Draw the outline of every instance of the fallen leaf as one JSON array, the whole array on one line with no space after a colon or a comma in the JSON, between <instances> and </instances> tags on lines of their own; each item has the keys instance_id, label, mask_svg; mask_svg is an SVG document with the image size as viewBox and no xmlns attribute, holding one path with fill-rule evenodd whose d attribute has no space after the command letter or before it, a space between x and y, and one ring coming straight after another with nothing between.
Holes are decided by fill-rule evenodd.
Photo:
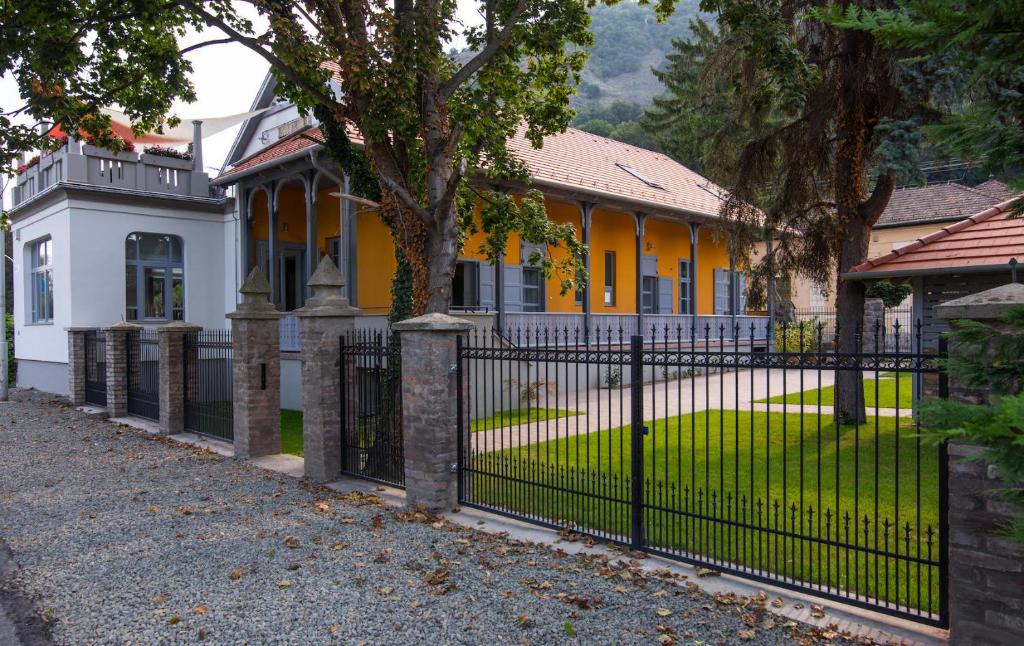
<instances>
[{"instance_id":1,"label":"fallen leaf","mask_svg":"<svg viewBox=\"0 0 1024 646\"><path fill-rule=\"evenodd\" d=\"M279 589L286 589L291 587L291 583L289 580L285 579L280 581L279 581L277 585Z\"/></svg>"},{"instance_id":2,"label":"fallen leaf","mask_svg":"<svg viewBox=\"0 0 1024 646\"><path fill-rule=\"evenodd\" d=\"M756 631L752 629L748 630L742 630L737 633L737 636L743 641L753 641L756 637Z\"/></svg>"},{"instance_id":3,"label":"fallen leaf","mask_svg":"<svg viewBox=\"0 0 1024 646\"><path fill-rule=\"evenodd\" d=\"M193 610L194 614L202 615L206 614L207 610L208 609L204 606L200 605L201 606L196 606Z\"/></svg>"},{"instance_id":4,"label":"fallen leaf","mask_svg":"<svg viewBox=\"0 0 1024 646\"><path fill-rule=\"evenodd\" d=\"M823 618L825 615L825 611L823 606L819 605L812 605L810 613L812 617L817 618Z\"/></svg>"},{"instance_id":5,"label":"fallen leaf","mask_svg":"<svg viewBox=\"0 0 1024 646\"><path fill-rule=\"evenodd\" d=\"M673 611L667 608L659 608L656 611L657 616L666 617L673 615Z\"/></svg>"},{"instance_id":6,"label":"fallen leaf","mask_svg":"<svg viewBox=\"0 0 1024 646\"><path fill-rule=\"evenodd\" d=\"M233 581L237 581L243 576L244 572L241 568L236 568L230 573L229 578Z\"/></svg>"},{"instance_id":7,"label":"fallen leaf","mask_svg":"<svg viewBox=\"0 0 1024 646\"><path fill-rule=\"evenodd\" d=\"M175 614L168 619L168 624L170 625L174 625L178 624L181 620L181 619L180 615L176 614Z\"/></svg>"},{"instance_id":8,"label":"fallen leaf","mask_svg":"<svg viewBox=\"0 0 1024 646\"><path fill-rule=\"evenodd\" d=\"M577 635L576 630L570 622L566 622L564 626L564 631L566 635L572 637Z\"/></svg>"},{"instance_id":9,"label":"fallen leaf","mask_svg":"<svg viewBox=\"0 0 1024 646\"><path fill-rule=\"evenodd\" d=\"M524 613L519 615L517 619L518 624L522 627L526 627L530 625L530 619L528 615Z\"/></svg>"},{"instance_id":10,"label":"fallen leaf","mask_svg":"<svg viewBox=\"0 0 1024 646\"><path fill-rule=\"evenodd\" d=\"M283 541L286 546L292 549L295 549L299 547L299 541L294 537L289 536Z\"/></svg>"},{"instance_id":11,"label":"fallen leaf","mask_svg":"<svg viewBox=\"0 0 1024 646\"><path fill-rule=\"evenodd\" d=\"M341 626L340 624L334 624L328 628L328 630L331 634L335 634L340 630Z\"/></svg>"}]
</instances>

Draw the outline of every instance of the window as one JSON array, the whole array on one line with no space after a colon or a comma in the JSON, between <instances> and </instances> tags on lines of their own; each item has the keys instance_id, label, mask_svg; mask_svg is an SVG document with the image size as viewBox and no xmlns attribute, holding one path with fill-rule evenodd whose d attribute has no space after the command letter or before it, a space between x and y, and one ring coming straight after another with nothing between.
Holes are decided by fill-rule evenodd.
<instances>
[{"instance_id":1,"label":"window","mask_svg":"<svg viewBox=\"0 0 1024 646\"><path fill-rule=\"evenodd\" d=\"M479 293L479 267L476 261L457 261L452 290L452 308L474 308L480 306Z\"/></svg>"},{"instance_id":2,"label":"window","mask_svg":"<svg viewBox=\"0 0 1024 646\"><path fill-rule=\"evenodd\" d=\"M341 269L340 260L340 237L332 237L327 239L328 250L328 254L331 258L337 268Z\"/></svg>"},{"instance_id":3,"label":"window","mask_svg":"<svg viewBox=\"0 0 1024 646\"><path fill-rule=\"evenodd\" d=\"M692 290L691 265L690 260L680 260L679 265L679 314L693 315Z\"/></svg>"},{"instance_id":4,"label":"window","mask_svg":"<svg viewBox=\"0 0 1024 646\"><path fill-rule=\"evenodd\" d=\"M604 306L615 306L615 251L604 251Z\"/></svg>"},{"instance_id":5,"label":"window","mask_svg":"<svg viewBox=\"0 0 1024 646\"><path fill-rule=\"evenodd\" d=\"M32 244L30 248L30 273L32 301L31 306L31 322L36 323L51 323L53 319L53 250L52 239L48 237Z\"/></svg>"},{"instance_id":6,"label":"window","mask_svg":"<svg viewBox=\"0 0 1024 646\"><path fill-rule=\"evenodd\" d=\"M714 313L717 315L727 315L732 313L731 302L732 304L731 291L731 272L727 269L716 268L714 271Z\"/></svg>"},{"instance_id":7,"label":"window","mask_svg":"<svg viewBox=\"0 0 1024 646\"><path fill-rule=\"evenodd\" d=\"M651 314L658 313L658 276L644 276L642 279L642 309L644 314Z\"/></svg>"},{"instance_id":8,"label":"window","mask_svg":"<svg viewBox=\"0 0 1024 646\"><path fill-rule=\"evenodd\" d=\"M528 267L523 267L522 297L523 299L523 310L529 312L543 312L545 303L544 300L544 281L541 272L538 268Z\"/></svg>"},{"instance_id":9,"label":"window","mask_svg":"<svg viewBox=\"0 0 1024 646\"><path fill-rule=\"evenodd\" d=\"M129 235L125 242L126 264L126 320L135 321L184 320L184 285L183 244L178 236L136 232Z\"/></svg>"}]
</instances>

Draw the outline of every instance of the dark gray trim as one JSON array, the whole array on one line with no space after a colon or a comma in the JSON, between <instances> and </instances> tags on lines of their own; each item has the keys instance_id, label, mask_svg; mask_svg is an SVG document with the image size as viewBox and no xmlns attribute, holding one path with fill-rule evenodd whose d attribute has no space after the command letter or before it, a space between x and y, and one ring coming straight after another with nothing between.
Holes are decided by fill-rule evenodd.
<instances>
[{"instance_id":1,"label":"dark gray trim","mask_svg":"<svg viewBox=\"0 0 1024 646\"><path fill-rule=\"evenodd\" d=\"M647 217L646 213L634 212L635 228L635 261L636 301L635 303L638 327L638 332L643 331L643 246L645 230L645 222Z\"/></svg>"},{"instance_id":2,"label":"dark gray trim","mask_svg":"<svg viewBox=\"0 0 1024 646\"><path fill-rule=\"evenodd\" d=\"M976 273L997 273L1005 271L1009 282L1010 270L1009 264L1001 264L997 265L980 265L965 267L945 267L928 269L849 272L842 274L842 279L853 280L871 280L894 277L971 274Z\"/></svg>"},{"instance_id":3,"label":"dark gray trim","mask_svg":"<svg viewBox=\"0 0 1024 646\"><path fill-rule=\"evenodd\" d=\"M13 221L18 221L21 217L25 217L39 209L44 208L62 199L66 199L72 196L92 194L96 196L109 197L112 203L134 204L141 200L147 202L165 203L169 201L185 203L200 210L224 214L224 206L230 202L230 197L207 198L167 193L158 193L118 187L109 187L61 181L51 185L28 200L13 208L9 212Z\"/></svg>"}]
</instances>

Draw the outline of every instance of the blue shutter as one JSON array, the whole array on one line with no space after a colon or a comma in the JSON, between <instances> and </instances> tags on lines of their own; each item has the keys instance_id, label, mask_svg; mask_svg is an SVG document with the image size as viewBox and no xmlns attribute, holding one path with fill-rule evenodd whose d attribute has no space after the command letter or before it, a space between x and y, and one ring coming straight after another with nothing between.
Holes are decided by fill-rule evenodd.
<instances>
[{"instance_id":1,"label":"blue shutter","mask_svg":"<svg viewBox=\"0 0 1024 646\"><path fill-rule=\"evenodd\" d=\"M658 276L657 265L657 256L649 255L642 255L641 262L642 276Z\"/></svg>"},{"instance_id":2,"label":"blue shutter","mask_svg":"<svg viewBox=\"0 0 1024 646\"><path fill-rule=\"evenodd\" d=\"M481 262L479 265L479 306L493 310L496 308L495 291L495 266L489 263Z\"/></svg>"},{"instance_id":3,"label":"blue shutter","mask_svg":"<svg viewBox=\"0 0 1024 646\"><path fill-rule=\"evenodd\" d=\"M729 274L728 270L719 268L714 268L714 313L717 315L729 314Z\"/></svg>"},{"instance_id":4,"label":"blue shutter","mask_svg":"<svg viewBox=\"0 0 1024 646\"><path fill-rule=\"evenodd\" d=\"M737 314L742 315L746 314L747 291L746 290L746 275L741 273L737 274L737 299L738 303Z\"/></svg>"},{"instance_id":5,"label":"blue shutter","mask_svg":"<svg viewBox=\"0 0 1024 646\"><path fill-rule=\"evenodd\" d=\"M673 279L670 277L660 277L658 280L658 289L657 310L659 314L673 314Z\"/></svg>"},{"instance_id":6,"label":"blue shutter","mask_svg":"<svg viewBox=\"0 0 1024 646\"><path fill-rule=\"evenodd\" d=\"M505 265L503 269L504 289L505 311L510 312L519 312L523 310L522 286L522 267L519 265Z\"/></svg>"}]
</instances>

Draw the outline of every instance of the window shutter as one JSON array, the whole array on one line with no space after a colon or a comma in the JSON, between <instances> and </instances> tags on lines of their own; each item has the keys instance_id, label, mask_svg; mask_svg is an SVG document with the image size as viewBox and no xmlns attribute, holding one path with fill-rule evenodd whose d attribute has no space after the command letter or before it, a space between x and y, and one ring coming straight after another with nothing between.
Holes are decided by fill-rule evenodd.
<instances>
[{"instance_id":1,"label":"window shutter","mask_svg":"<svg viewBox=\"0 0 1024 646\"><path fill-rule=\"evenodd\" d=\"M479 278L480 288L479 299L481 307L493 310L496 306L495 295L495 277L496 273L494 265L482 262L479 266Z\"/></svg>"},{"instance_id":2,"label":"window shutter","mask_svg":"<svg viewBox=\"0 0 1024 646\"><path fill-rule=\"evenodd\" d=\"M503 269L504 285L505 312L519 312L523 310L522 286L522 267L519 265L505 265Z\"/></svg>"},{"instance_id":3,"label":"window shutter","mask_svg":"<svg viewBox=\"0 0 1024 646\"><path fill-rule=\"evenodd\" d=\"M532 266L529 260L534 252L539 252L542 256L546 256L547 252L547 248L546 244L533 244L522 241L520 245L521 265L526 266Z\"/></svg>"},{"instance_id":4,"label":"window shutter","mask_svg":"<svg viewBox=\"0 0 1024 646\"><path fill-rule=\"evenodd\" d=\"M649 255L644 254L642 257L641 262L642 276L658 276L657 265L657 256Z\"/></svg>"},{"instance_id":5,"label":"window shutter","mask_svg":"<svg viewBox=\"0 0 1024 646\"><path fill-rule=\"evenodd\" d=\"M737 274L737 302L738 300L737 314L742 315L746 313L747 292L746 287L746 275L741 273Z\"/></svg>"},{"instance_id":6,"label":"window shutter","mask_svg":"<svg viewBox=\"0 0 1024 646\"><path fill-rule=\"evenodd\" d=\"M670 277L660 277L658 280L658 293L657 308L659 314L673 314L673 279Z\"/></svg>"},{"instance_id":7,"label":"window shutter","mask_svg":"<svg viewBox=\"0 0 1024 646\"><path fill-rule=\"evenodd\" d=\"M717 315L729 314L729 282L728 271L724 269L714 268L714 313Z\"/></svg>"}]
</instances>

